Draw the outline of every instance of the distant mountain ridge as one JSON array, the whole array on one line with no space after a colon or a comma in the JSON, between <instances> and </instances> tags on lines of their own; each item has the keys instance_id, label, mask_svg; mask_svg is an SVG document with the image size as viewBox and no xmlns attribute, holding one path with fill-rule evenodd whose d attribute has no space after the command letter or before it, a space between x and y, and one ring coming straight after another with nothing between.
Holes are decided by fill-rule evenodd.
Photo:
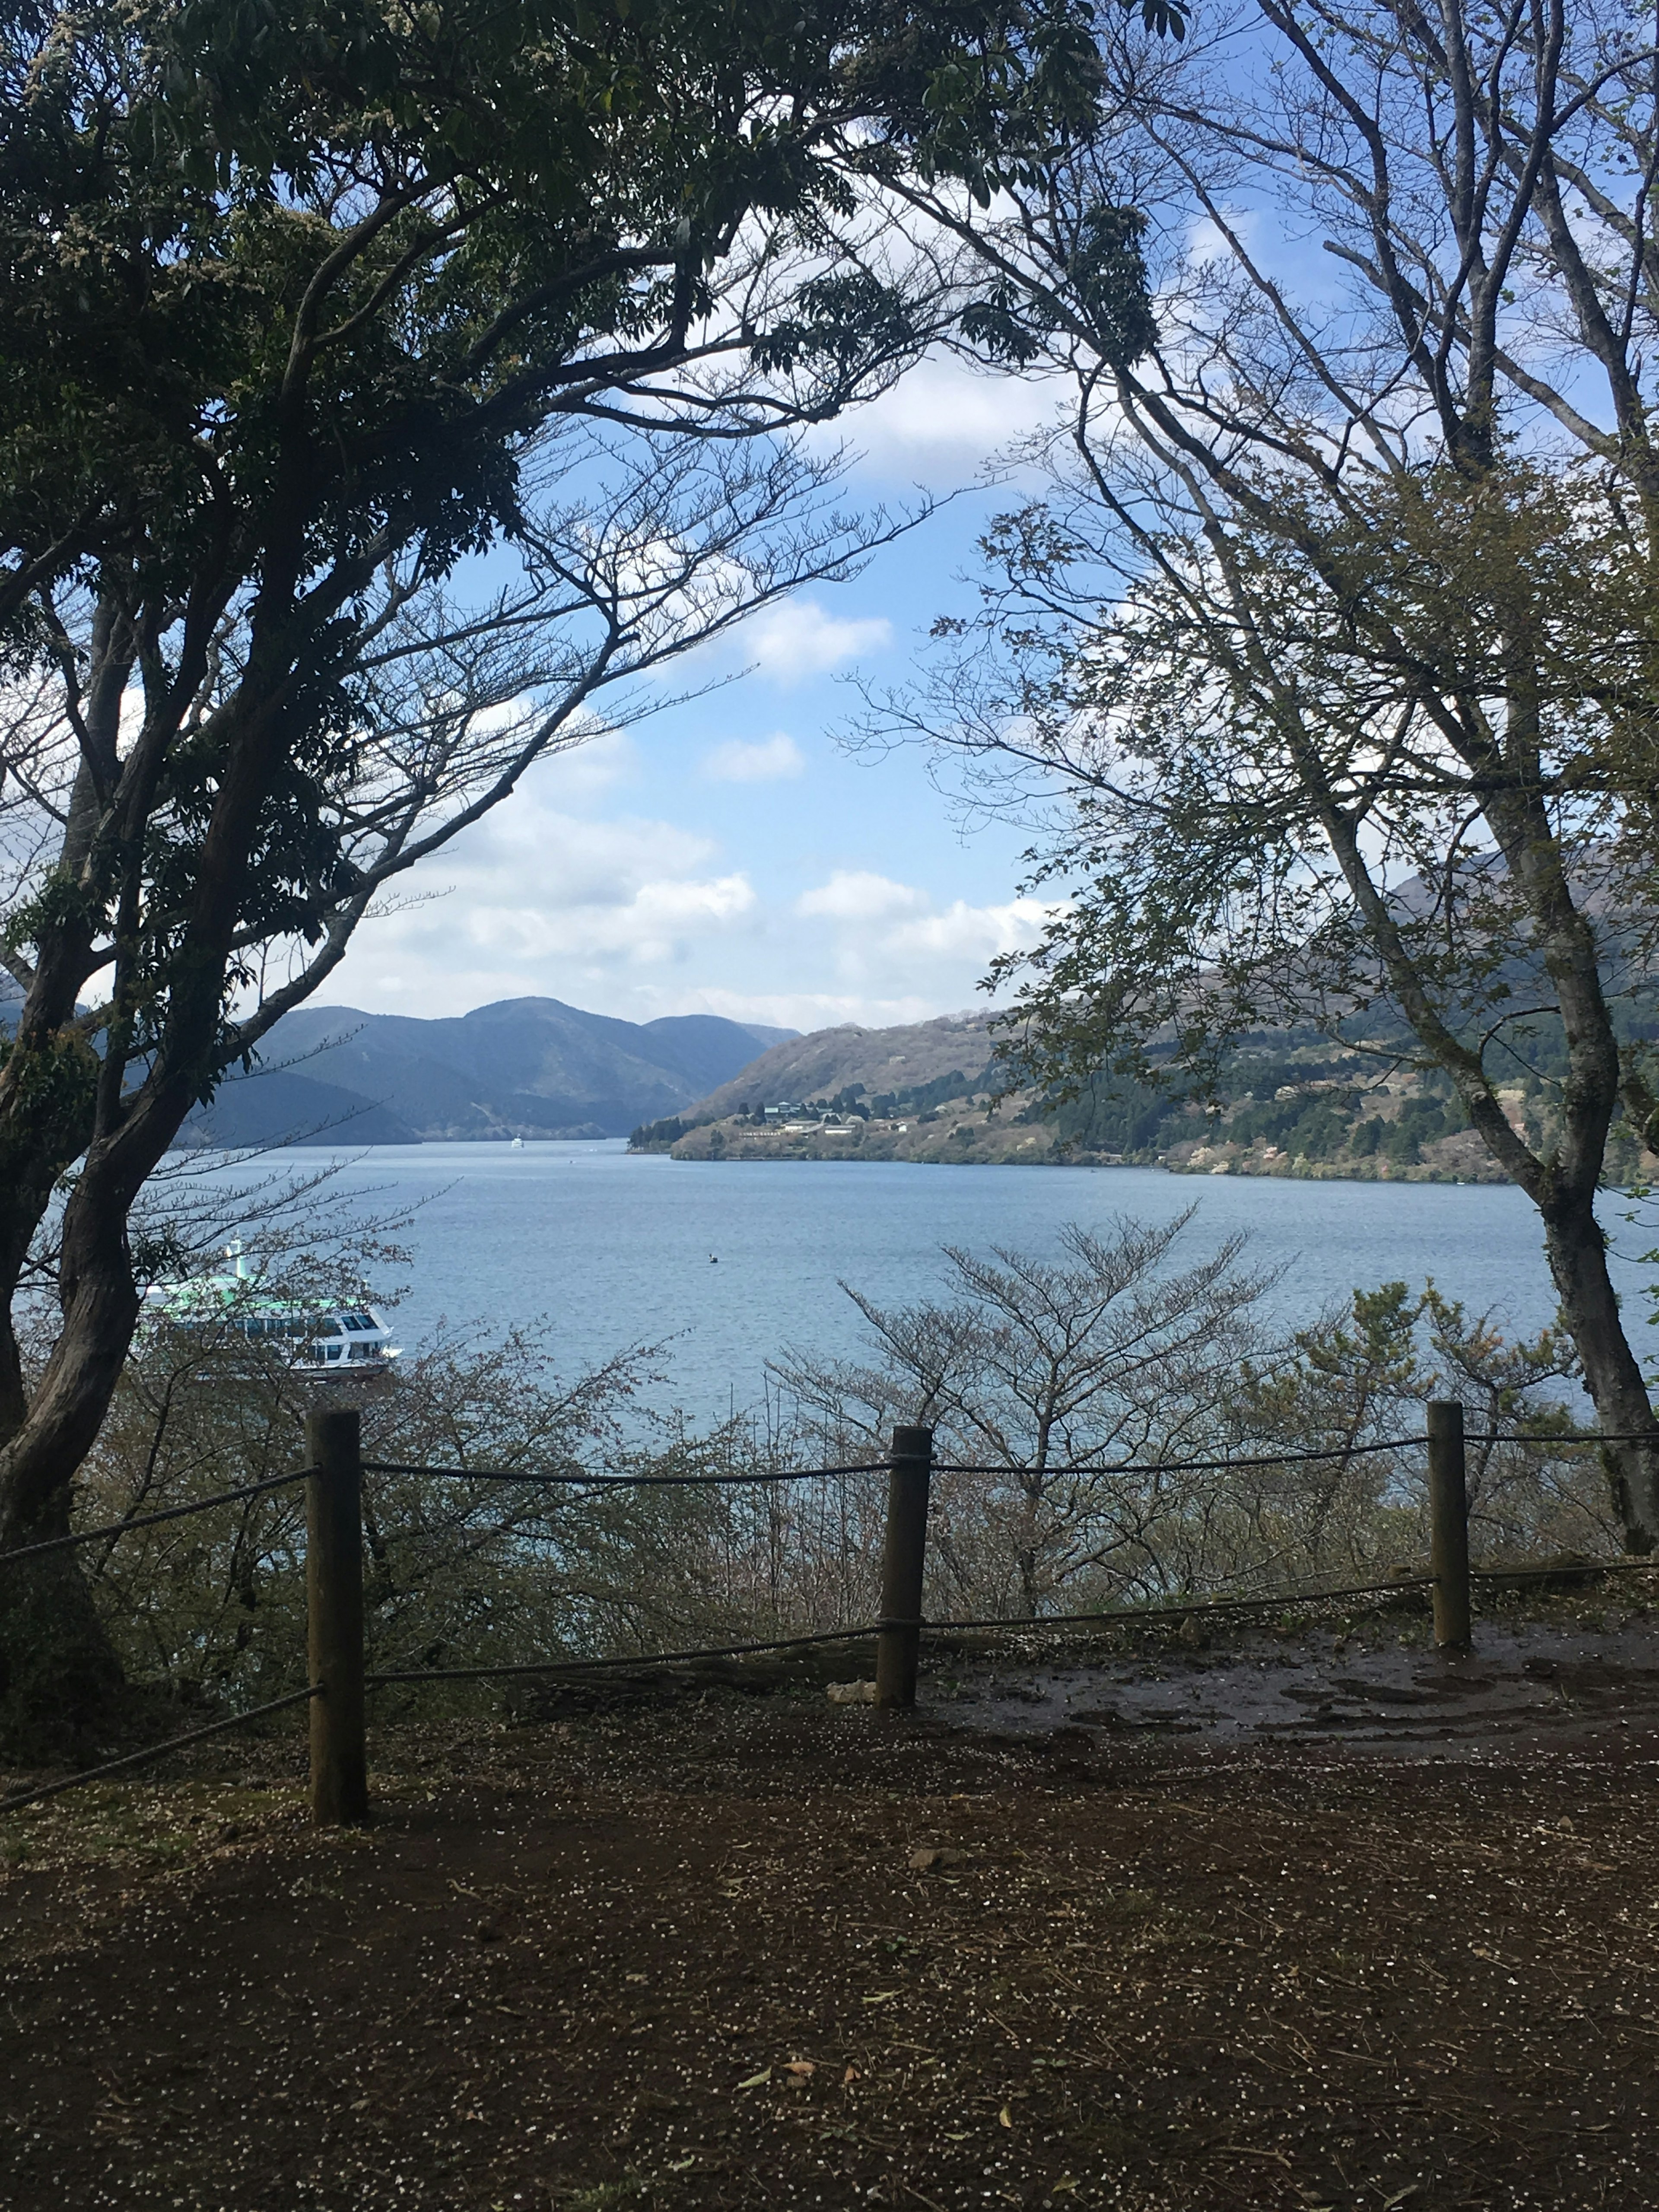
<instances>
[{"instance_id":1,"label":"distant mountain ridge","mask_svg":"<svg viewBox=\"0 0 1659 2212\"><path fill-rule=\"evenodd\" d=\"M228 1147L278 1143L410 1144L425 1141L617 1136L641 1121L678 1112L794 1032L703 1015L659 1018L643 1025L586 1012L551 999L527 998L495 1003L460 1017L432 1018L366 1013L349 1007L306 1006L283 1018L264 1041L257 1069L226 1078L211 1105L198 1110L181 1134L181 1144Z\"/></svg>"},{"instance_id":2,"label":"distant mountain ridge","mask_svg":"<svg viewBox=\"0 0 1659 2212\"><path fill-rule=\"evenodd\" d=\"M991 1014L875 1030L847 1025L790 1039L769 1050L688 1110L635 1133L635 1147L688 1161L853 1160L917 1164L1149 1165L1191 1175L1486 1183L1506 1181L1441 1073L1401 1066L1400 1036L1380 1029L1361 1045L1344 1046L1311 1027L1259 1030L1239 1040L1223 1064L1214 1095L1206 1098L1103 1076L1073 1099L1057 1099L1015 1083L990 1109L1008 1071L992 1066ZM1537 1152L1548 1152L1559 1127L1554 1096L1567 1069L1559 1018L1540 1016L1515 1040L1511 1078L1496 1094L1508 1119ZM1620 1186L1659 1180L1659 1159L1644 1152L1628 1122L1616 1120L1607 1141L1607 1175ZM1659 1014L1620 1014L1620 1034L1659 1039Z\"/></svg>"},{"instance_id":3,"label":"distant mountain ridge","mask_svg":"<svg viewBox=\"0 0 1659 2212\"><path fill-rule=\"evenodd\" d=\"M836 1094L855 1084L871 1097L891 1094L902 1099L956 1072L962 1075L961 1096L983 1087L992 1053L991 1012L984 1012L878 1029L848 1024L787 1037L696 1102L691 1113L698 1121L716 1120L745 1103L797 1103Z\"/></svg>"}]
</instances>

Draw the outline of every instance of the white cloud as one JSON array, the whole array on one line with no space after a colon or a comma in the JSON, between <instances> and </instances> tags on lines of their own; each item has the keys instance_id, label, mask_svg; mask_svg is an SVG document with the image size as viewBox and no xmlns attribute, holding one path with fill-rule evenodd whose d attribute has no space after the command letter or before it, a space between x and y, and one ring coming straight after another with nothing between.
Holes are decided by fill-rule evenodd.
<instances>
[{"instance_id":1,"label":"white cloud","mask_svg":"<svg viewBox=\"0 0 1659 2212\"><path fill-rule=\"evenodd\" d=\"M550 805L545 789L526 793L483 823L422 872L425 895L399 911L369 915L328 995L372 1008L425 1015L453 1013L508 996L551 995L605 1012L624 1012L633 978L708 957L712 944L747 924L757 904L754 887L743 871L714 866L714 843L663 821L629 817L590 820Z\"/></svg>"},{"instance_id":2,"label":"white cloud","mask_svg":"<svg viewBox=\"0 0 1659 2212\"><path fill-rule=\"evenodd\" d=\"M884 996L862 992L842 994L816 990L747 991L712 987L638 991L630 1005L629 1018L643 1022L661 1014L712 1013L740 1022L809 1030L851 1024L866 1027L891 1026L936 1018L941 1010L938 999L918 993Z\"/></svg>"},{"instance_id":3,"label":"white cloud","mask_svg":"<svg viewBox=\"0 0 1659 2212\"><path fill-rule=\"evenodd\" d=\"M326 994L332 1002L422 1016L459 1013L499 1000L541 994L632 1020L700 1011L803 1030L849 1023L874 1027L925 1019L981 1000L975 988L995 955L1035 942L1051 908L1036 900L951 900L872 869L839 867L799 890L788 884L764 896L748 869L713 839L660 818L585 814L554 805L552 778L478 826L423 872L422 887L405 908L369 917Z\"/></svg>"},{"instance_id":4,"label":"white cloud","mask_svg":"<svg viewBox=\"0 0 1659 2212\"><path fill-rule=\"evenodd\" d=\"M914 913L929 905L926 893L870 872L836 870L824 884L802 894L796 902L796 913L805 917L816 916L854 922L883 921L898 915Z\"/></svg>"},{"instance_id":5,"label":"white cloud","mask_svg":"<svg viewBox=\"0 0 1659 2212\"><path fill-rule=\"evenodd\" d=\"M839 432L860 453L866 469L885 478L943 489L969 481L987 461L1054 421L1062 399L1055 380L1007 374L976 373L957 361L928 358L907 373L891 390L848 417Z\"/></svg>"},{"instance_id":6,"label":"white cloud","mask_svg":"<svg viewBox=\"0 0 1659 2212\"><path fill-rule=\"evenodd\" d=\"M900 978L915 992L930 996L935 1011L969 999L992 958L1035 945L1055 907L1027 897L977 906L960 898L940 909L923 890L872 874L842 872L796 902L799 915L825 925L825 953L841 986L889 991Z\"/></svg>"},{"instance_id":7,"label":"white cloud","mask_svg":"<svg viewBox=\"0 0 1659 2212\"><path fill-rule=\"evenodd\" d=\"M538 786L544 793L555 792L562 804L592 797L633 778L638 766L635 743L625 731L605 727L566 751L554 755L538 771Z\"/></svg>"},{"instance_id":8,"label":"white cloud","mask_svg":"<svg viewBox=\"0 0 1659 2212\"><path fill-rule=\"evenodd\" d=\"M1030 898L1017 898L1004 903L975 907L958 899L943 912L924 915L904 924L894 933L896 950L924 951L931 956L954 958L989 958L1034 945L1057 907Z\"/></svg>"},{"instance_id":9,"label":"white cloud","mask_svg":"<svg viewBox=\"0 0 1659 2212\"><path fill-rule=\"evenodd\" d=\"M617 889L611 896L581 901L557 894L536 904L507 906L472 903L465 920L463 937L477 951L519 963L547 963L573 957L621 958L644 965L680 958L686 949L686 940L748 914L757 902L747 877L735 873L712 878L658 878Z\"/></svg>"},{"instance_id":10,"label":"white cloud","mask_svg":"<svg viewBox=\"0 0 1659 2212\"><path fill-rule=\"evenodd\" d=\"M1232 240L1237 240L1249 251L1253 252L1262 231L1261 211L1237 206L1223 208L1222 219L1227 228L1208 216L1194 219L1189 227L1186 244L1186 258L1190 266L1200 267L1231 262L1236 250Z\"/></svg>"},{"instance_id":11,"label":"white cloud","mask_svg":"<svg viewBox=\"0 0 1659 2212\"><path fill-rule=\"evenodd\" d=\"M714 781L744 782L774 781L799 776L805 772L806 760L792 737L781 732L767 739L750 742L731 738L716 744L702 757L702 770L704 776Z\"/></svg>"},{"instance_id":12,"label":"white cloud","mask_svg":"<svg viewBox=\"0 0 1659 2212\"><path fill-rule=\"evenodd\" d=\"M902 1001L925 1006L929 1015L971 1000L990 961L1000 954L1034 946L1055 907L1028 897L978 905L959 898L940 908L925 890L872 872L842 869L796 898L794 911L817 939L817 967L828 969L841 989L833 994L842 1005L889 1008ZM920 1012L884 1012L841 1015L836 1018L894 1022L926 1018Z\"/></svg>"},{"instance_id":13,"label":"white cloud","mask_svg":"<svg viewBox=\"0 0 1659 2212\"><path fill-rule=\"evenodd\" d=\"M848 661L883 648L891 641L892 625L884 617L843 619L831 616L814 599L789 600L763 611L741 629L739 644L763 672L785 686L827 672Z\"/></svg>"}]
</instances>

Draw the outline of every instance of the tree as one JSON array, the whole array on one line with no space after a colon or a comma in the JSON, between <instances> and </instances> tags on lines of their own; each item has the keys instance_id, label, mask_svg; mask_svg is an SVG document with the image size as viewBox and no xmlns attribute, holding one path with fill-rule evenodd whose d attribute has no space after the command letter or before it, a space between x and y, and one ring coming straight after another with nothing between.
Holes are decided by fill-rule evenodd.
<instances>
[{"instance_id":1,"label":"tree","mask_svg":"<svg viewBox=\"0 0 1659 2212\"><path fill-rule=\"evenodd\" d=\"M1617 1540L1597 1474L1553 1393L1574 1361L1559 1334L1515 1345L1436 1291L1388 1283L1274 1345L1228 1254L1171 1269L1180 1224L1066 1234L1057 1262L1018 1254L949 1255L945 1298L893 1311L859 1300L872 1328L866 1362L790 1362L784 1392L705 1432L641 1407L662 1381L647 1346L563 1379L533 1335L482 1346L449 1336L422 1347L366 1390L364 1509L369 1657L377 1670L511 1664L779 1637L863 1625L878 1608L884 1474L769 1480L781 1466L881 1455L893 1421L923 1413L938 1425L940 1461L932 1513L930 1610L1048 1614L1125 1601L1382 1579L1427 1542L1423 1402L1455 1389L1477 1409L1469 1454L1472 1540L1489 1565L1567 1552L1603 1557ZM288 1487L149 1525L90 1547L86 1570L101 1622L130 1673L173 1702L235 1711L285 1693L304 1680L303 1498ZM295 1370L295 1340L244 1333L234 1305L207 1324L145 1327L82 1473L85 1517L100 1525L195 1503L293 1469L313 1383ZM250 1190L250 1295L357 1299L362 1265L384 1254L379 1228L303 1189ZM443 1683L392 1692L423 1710L473 1690ZM641 1489L589 1486L599 1473L650 1477ZM1208 1463L1113 1472L1146 1458ZM971 1471L1006 1456L1006 1476Z\"/></svg>"},{"instance_id":2,"label":"tree","mask_svg":"<svg viewBox=\"0 0 1659 2212\"><path fill-rule=\"evenodd\" d=\"M1127 34L1102 41L1110 142L1081 149L1059 178L980 211L921 186L911 201L979 255L1001 292L1000 349L1067 374L1077 399L1067 435L1046 449L1049 490L994 530L983 620L953 635L935 681L878 721L941 740L985 799L1049 802L1036 866L1058 902L1041 945L998 972L1023 977L1016 1052L1065 1096L1102 1073L1205 1091L1233 1042L1253 1028L1311 1018L1351 1046L1444 1073L1492 1156L1539 1208L1553 1283L1605 1432L1608 1471L1630 1548L1659 1541L1659 1431L1618 1309L1594 1204L1616 1114L1659 1144L1653 1067L1628 1009L1652 1004L1659 617L1659 453L1650 428L1659 108L1651 30L1622 8L1562 1L1253 0L1199 15L1180 54ZM1499 1089L1538 1027L1562 1040L1544 1139L1515 1125ZM1155 312L1125 320L1125 260L1144 271Z\"/></svg>"},{"instance_id":3,"label":"tree","mask_svg":"<svg viewBox=\"0 0 1659 2212\"><path fill-rule=\"evenodd\" d=\"M867 1324L868 1354L836 1361L794 1352L773 1369L802 1456L837 1460L879 1453L896 1423L923 1422L935 1429L937 1465L930 1516L928 1613L1046 1616L1164 1599L1292 1590L1330 1580L1377 1582L1423 1554L1427 1540L1424 1403L1455 1394L1471 1407L1470 1522L1478 1558L1498 1564L1567 1552L1601 1557L1618 1539L1601 1477L1555 1393L1577 1370L1570 1343L1554 1330L1517 1343L1436 1291L1388 1283L1279 1340L1264 1301L1272 1282L1243 1265L1239 1239L1183 1264L1176 1249L1194 1212L1158 1226L1119 1219L1095 1232L1071 1224L1054 1259L1002 1249L984 1255L946 1248L944 1294L893 1309L848 1289ZM789 1501L785 1582L817 1602L779 1616L803 1627L857 1616L854 1568L866 1573L880 1516L879 1481L863 1477L835 1497Z\"/></svg>"},{"instance_id":4,"label":"tree","mask_svg":"<svg viewBox=\"0 0 1659 2212\"><path fill-rule=\"evenodd\" d=\"M1415 1296L1396 1281L1354 1293L1346 1311L1327 1313L1269 1360L1249 1363L1240 1379L1236 1413L1261 1454L1318 1451L1331 1456L1238 1470L1226 1477L1226 1506L1213 1516L1218 1538L1243 1561L1270 1563L1286 1583L1334 1573L1354 1578L1423 1558L1429 1540L1422 1433L1426 1401L1456 1397L1470 1411L1468 1479L1472 1549L1482 1563L1522 1562L1568 1552L1601 1557L1615 1547L1621 1532L1608 1509L1607 1488L1559 1401L1559 1385L1578 1372L1570 1342L1555 1329L1511 1344L1486 1316L1472 1316L1429 1284ZM1403 1449L1381 1449L1405 1438Z\"/></svg>"},{"instance_id":5,"label":"tree","mask_svg":"<svg viewBox=\"0 0 1659 2212\"><path fill-rule=\"evenodd\" d=\"M0 1079L0 1547L62 1531L72 1480L111 1400L138 1306L129 1212L191 1105L331 968L376 891L508 794L535 759L591 727L595 692L722 626L759 597L848 557L857 533L823 524L780 547L776 534L816 475L786 437L877 388L974 303L944 258L899 248L886 214L896 182L931 176L986 198L1092 120L1096 71L1086 16L1067 0L951 0L949 6L671 0L315 7L309 0L97 1L80 11L12 6L1 28L0 628L12 680L7 786L20 868L5 938L21 1000ZM81 1691L65 1659L63 1711L92 1711L110 1670L76 1575L60 1561L0 1589L0 1698L19 1656L82 1640ZM60 1176L79 1160L61 1218L58 1333L37 1388L27 1389L10 1310Z\"/></svg>"},{"instance_id":6,"label":"tree","mask_svg":"<svg viewBox=\"0 0 1659 2212\"><path fill-rule=\"evenodd\" d=\"M753 1617L725 1565L732 1492L677 1481L729 1463L728 1440L639 1419L639 1396L659 1379L649 1348L624 1352L572 1379L555 1374L544 1346L517 1331L489 1346L444 1336L362 1389L366 1455L404 1470L369 1474L364 1485L366 1627L371 1665L393 1670L511 1663L641 1650L754 1632ZM304 1498L297 1486L167 1521L89 1547L87 1577L105 1629L132 1677L174 1701L235 1711L283 1694L305 1680ZM147 1326L124 1370L105 1425L83 1468L89 1516L100 1524L194 1503L295 1468L313 1382L294 1371L291 1344L244 1334L231 1311L220 1328ZM311 1260L296 1269L268 1253L261 1292L314 1291L329 1271ZM600 1472L648 1474L643 1488L585 1487L581 1479ZM422 1473L423 1469L489 1469L491 1480ZM433 1691L399 1692L429 1706ZM441 1685L439 1698L471 1693Z\"/></svg>"},{"instance_id":7,"label":"tree","mask_svg":"<svg viewBox=\"0 0 1659 2212\"><path fill-rule=\"evenodd\" d=\"M1181 1577L1174 1532L1190 1513L1196 1486L1180 1461L1208 1457L1232 1430L1228 1409L1244 1358L1261 1345L1255 1310L1268 1279L1242 1267L1240 1238L1183 1268L1167 1264L1193 1210L1158 1228L1119 1219L1103 1235L1068 1224L1056 1260L997 1247L988 1257L948 1247L945 1298L890 1310L848 1288L874 1339L872 1362L821 1362L798 1352L775 1365L776 1380L836 1450L881 1449L894 1424L921 1423L934 1428L938 1457L970 1471L941 1477L930 1534L945 1604L1012 1608L1032 1617L1059 1609L1080 1589L1158 1589ZM1127 1478L1112 1473L1111 1463L1169 1463L1164 1470Z\"/></svg>"}]
</instances>

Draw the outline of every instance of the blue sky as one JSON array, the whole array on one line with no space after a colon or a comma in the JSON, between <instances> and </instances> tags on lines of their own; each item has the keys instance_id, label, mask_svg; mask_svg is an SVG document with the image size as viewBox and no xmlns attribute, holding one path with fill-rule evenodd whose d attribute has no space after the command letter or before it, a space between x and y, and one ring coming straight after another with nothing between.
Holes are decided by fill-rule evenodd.
<instances>
[{"instance_id":1,"label":"blue sky","mask_svg":"<svg viewBox=\"0 0 1659 2212\"><path fill-rule=\"evenodd\" d=\"M747 669L735 682L537 770L514 800L428 868L412 903L367 923L325 994L329 1002L395 1013L451 1014L509 996L539 994L635 1020L700 1011L805 1030L848 1021L882 1025L983 1005L975 988L994 953L1036 935L1037 908L1016 896L1024 839L1008 823L964 830L914 751L854 758L834 741L859 704L847 680L855 672L880 685L902 684L933 616L970 605L975 532L1014 495L975 489L879 555L850 583L815 586L753 619L700 672ZM988 456L1041 419L1059 394L930 362L840 428L860 453L848 489L859 502L902 501L919 484L937 494L974 486Z\"/></svg>"}]
</instances>

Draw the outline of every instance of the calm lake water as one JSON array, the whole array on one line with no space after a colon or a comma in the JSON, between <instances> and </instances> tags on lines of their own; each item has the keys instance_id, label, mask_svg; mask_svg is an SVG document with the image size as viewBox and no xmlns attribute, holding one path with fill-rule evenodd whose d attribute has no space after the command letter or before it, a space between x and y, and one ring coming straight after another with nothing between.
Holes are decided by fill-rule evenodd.
<instances>
[{"instance_id":1,"label":"calm lake water","mask_svg":"<svg viewBox=\"0 0 1659 2212\"><path fill-rule=\"evenodd\" d=\"M398 1239L414 1255L396 1317L400 1340L410 1347L441 1322L495 1334L514 1322L545 1322L559 1364L567 1373L632 1344L667 1340L672 1399L702 1418L759 1398L767 1358L793 1344L836 1354L855 1351L860 1322L838 1285L843 1279L884 1304L910 1300L938 1287L941 1245L1010 1245L1046 1255L1068 1221L1096 1227L1121 1214L1158 1224L1196 1203L1183 1246L1194 1260L1241 1229L1258 1264L1286 1267L1270 1306L1288 1328L1364 1285L1427 1278L1478 1312L1494 1309L1517 1331L1536 1331L1554 1311L1535 1212L1510 1188L1176 1176L1143 1169L950 1167L848 1162L726 1164L629 1155L615 1142L437 1145L342 1153L328 1206L355 1199L368 1212L412 1203L416 1215ZM262 1168L315 1173L319 1152L268 1155ZM1621 1285L1632 1299L1649 1271L1625 1268Z\"/></svg>"}]
</instances>

